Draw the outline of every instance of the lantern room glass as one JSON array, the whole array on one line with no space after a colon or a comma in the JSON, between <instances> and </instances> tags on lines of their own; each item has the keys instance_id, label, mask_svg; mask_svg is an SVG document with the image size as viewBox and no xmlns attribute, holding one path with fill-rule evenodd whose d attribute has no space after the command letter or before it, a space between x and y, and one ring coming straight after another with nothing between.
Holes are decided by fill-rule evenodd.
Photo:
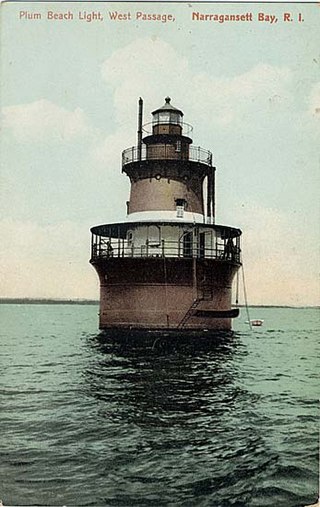
<instances>
[{"instance_id":1,"label":"lantern room glass","mask_svg":"<svg viewBox=\"0 0 320 507\"><path fill-rule=\"evenodd\" d=\"M181 115L179 112L169 111L162 111L154 114L153 120L153 124L155 125L160 124L171 124L180 125L181 123Z\"/></svg>"}]
</instances>

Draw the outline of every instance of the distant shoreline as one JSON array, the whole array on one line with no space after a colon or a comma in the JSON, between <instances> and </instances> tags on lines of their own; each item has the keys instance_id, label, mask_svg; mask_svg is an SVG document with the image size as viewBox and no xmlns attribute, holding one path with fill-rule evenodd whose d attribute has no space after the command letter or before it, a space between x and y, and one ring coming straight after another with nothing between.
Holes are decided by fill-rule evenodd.
<instances>
[{"instance_id":1,"label":"distant shoreline","mask_svg":"<svg viewBox=\"0 0 320 507\"><path fill-rule=\"evenodd\" d=\"M29 304L58 305L98 305L100 300L91 300L81 299L77 300L69 299L71 300L59 299L51 299L41 298L37 299L29 298L0 298L0 304Z\"/></svg>"},{"instance_id":2,"label":"distant shoreline","mask_svg":"<svg viewBox=\"0 0 320 507\"><path fill-rule=\"evenodd\" d=\"M0 304L19 304L52 305L99 305L99 300L75 299L65 300L67 299L60 299L32 298L0 298ZM248 305L248 307L253 308L281 308L304 309L319 309L319 306L301 306L279 305ZM231 305L241 308L245 308L245 305Z\"/></svg>"}]
</instances>

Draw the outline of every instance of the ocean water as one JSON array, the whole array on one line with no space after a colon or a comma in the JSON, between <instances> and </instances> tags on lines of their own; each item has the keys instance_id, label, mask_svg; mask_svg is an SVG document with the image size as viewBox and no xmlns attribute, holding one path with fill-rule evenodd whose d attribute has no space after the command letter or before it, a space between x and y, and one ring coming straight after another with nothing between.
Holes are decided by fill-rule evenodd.
<instances>
[{"instance_id":1,"label":"ocean water","mask_svg":"<svg viewBox=\"0 0 320 507\"><path fill-rule=\"evenodd\" d=\"M87 505L128 506L301 507L315 502L318 495L318 406L319 382L317 377L319 312L315 309L251 308L251 318L265 319L263 327L249 331L245 311L234 322L235 335L203 348L188 347L168 348L160 340L155 348L125 347L107 342L97 329L98 307L87 305L0 305L1 327L0 497L5 505Z\"/></svg>"}]
</instances>

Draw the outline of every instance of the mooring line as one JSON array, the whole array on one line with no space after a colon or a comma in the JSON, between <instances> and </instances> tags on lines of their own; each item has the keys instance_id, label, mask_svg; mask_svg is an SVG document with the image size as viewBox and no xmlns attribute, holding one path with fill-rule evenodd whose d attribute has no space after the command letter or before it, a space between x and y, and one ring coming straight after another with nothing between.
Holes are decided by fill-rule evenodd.
<instances>
[{"instance_id":1,"label":"mooring line","mask_svg":"<svg viewBox=\"0 0 320 507\"><path fill-rule=\"evenodd\" d=\"M247 294L245 280L244 267L242 262L242 275L243 283L244 297L246 309L249 326L251 331L252 331L252 327L250 317L249 311L247 298Z\"/></svg>"}]
</instances>

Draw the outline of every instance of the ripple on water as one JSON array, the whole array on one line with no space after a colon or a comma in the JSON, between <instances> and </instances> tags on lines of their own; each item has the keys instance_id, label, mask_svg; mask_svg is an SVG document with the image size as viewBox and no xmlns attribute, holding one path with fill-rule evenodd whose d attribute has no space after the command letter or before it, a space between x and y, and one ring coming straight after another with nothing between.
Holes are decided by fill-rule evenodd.
<instances>
[{"instance_id":1,"label":"ripple on water","mask_svg":"<svg viewBox=\"0 0 320 507\"><path fill-rule=\"evenodd\" d=\"M27 309L33 314L26 331L19 323L20 310L12 307L4 342L8 364L2 375L0 424L3 436L2 475L2 496L6 504L53 505L163 505L236 507L296 507L313 503L317 495L317 460L318 450L317 421L318 411L315 357L317 334L308 310L308 320L302 310L282 309L270 314L270 309L258 310L267 325L258 332L250 333L246 327L231 337L198 347L190 343L167 347L162 339L155 348L108 342L105 336L95 334L90 327L96 318L96 307L42 308ZM309 329L303 327L307 320Z\"/></svg>"}]
</instances>

